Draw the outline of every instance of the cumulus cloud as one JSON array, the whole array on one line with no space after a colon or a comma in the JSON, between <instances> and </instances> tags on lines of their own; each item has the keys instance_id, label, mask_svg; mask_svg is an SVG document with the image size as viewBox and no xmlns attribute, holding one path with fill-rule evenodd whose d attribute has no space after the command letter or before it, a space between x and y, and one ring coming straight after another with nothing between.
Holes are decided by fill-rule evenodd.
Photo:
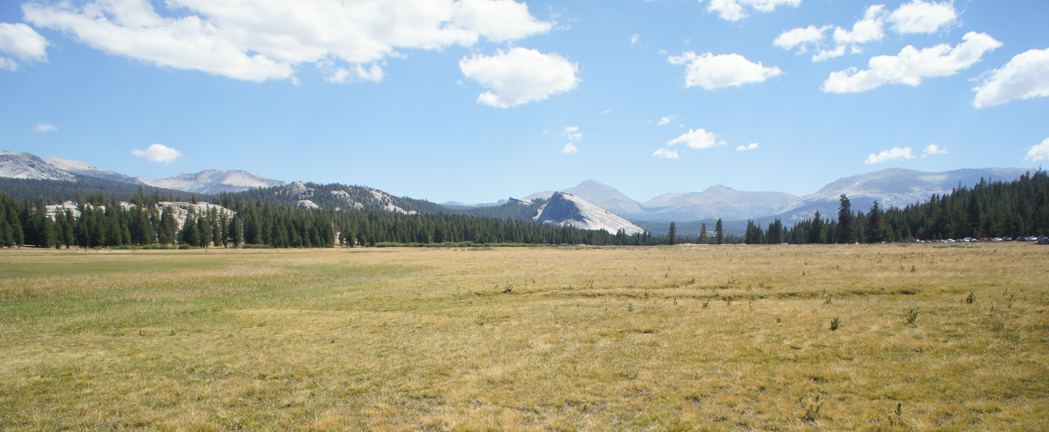
<instances>
[{"instance_id":1,"label":"cumulus cloud","mask_svg":"<svg viewBox=\"0 0 1049 432\"><path fill-rule=\"evenodd\" d=\"M408 49L438 50L449 45L473 46L482 37L494 42L510 41L549 31L554 24L540 21L530 15L525 4L509 0L364 0L345 2L333 0L273 1L241 0L168 0L162 3L170 10L162 15L146 0L98 0L77 6L65 1L51 4L28 3L23 6L25 20L33 25L64 31L86 44L110 54L128 57L163 67L196 70L237 79L260 82L268 80L293 79L296 66L305 63L334 62L334 66L323 69L326 80L334 82L374 81L382 77L381 64L388 57L401 55L397 50Z\"/></svg>"},{"instance_id":2,"label":"cumulus cloud","mask_svg":"<svg viewBox=\"0 0 1049 432\"><path fill-rule=\"evenodd\" d=\"M901 148L897 147L893 147L892 149L883 151L878 154L872 154L866 159L865 164L876 164L899 159L910 159L914 158L912 148L908 147Z\"/></svg>"},{"instance_id":3,"label":"cumulus cloud","mask_svg":"<svg viewBox=\"0 0 1049 432\"><path fill-rule=\"evenodd\" d=\"M678 137L667 142L667 147L679 144L685 144L689 147L695 149L704 149L727 144L723 141L717 141L717 135L702 128L697 130L690 130Z\"/></svg>"},{"instance_id":4,"label":"cumulus cloud","mask_svg":"<svg viewBox=\"0 0 1049 432\"><path fill-rule=\"evenodd\" d=\"M668 124L673 120L675 116L671 115L672 116L665 116L660 119L656 124L657 126L660 125L664 125Z\"/></svg>"},{"instance_id":5,"label":"cumulus cloud","mask_svg":"<svg viewBox=\"0 0 1049 432\"><path fill-rule=\"evenodd\" d=\"M22 23L0 23L0 52L14 57L22 61L47 61L46 49L49 43L43 36L27 25ZM0 56L0 68L13 71L17 69L19 63L13 59Z\"/></svg>"},{"instance_id":6,"label":"cumulus cloud","mask_svg":"<svg viewBox=\"0 0 1049 432\"><path fill-rule=\"evenodd\" d=\"M973 105L977 108L1000 105L1016 99L1025 99L1049 96L1049 49L1042 50L1032 49L1014 57L1004 66L983 75L982 83L973 89L976 93Z\"/></svg>"},{"instance_id":7,"label":"cumulus cloud","mask_svg":"<svg viewBox=\"0 0 1049 432\"><path fill-rule=\"evenodd\" d=\"M773 45L788 50L799 47L799 54L807 52L807 45L819 45L826 37L825 32L832 26L816 27L814 24L804 28L797 28L785 31L775 38Z\"/></svg>"},{"instance_id":8,"label":"cumulus cloud","mask_svg":"<svg viewBox=\"0 0 1049 432\"><path fill-rule=\"evenodd\" d=\"M755 150L759 148L759 143L755 142L756 143L751 143L747 145L741 145L736 148L736 151L744 151Z\"/></svg>"},{"instance_id":9,"label":"cumulus cloud","mask_svg":"<svg viewBox=\"0 0 1049 432\"><path fill-rule=\"evenodd\" d=\"M183 156L183 154L177 150L160 144L152 144L145 150L135 149L131 150L133 155L143 158L152 163L161 163L165 165L169 164L179 158Z\"/></svg>"},{"instance_id":10,"label":"cumulus cloud","mask_svg":"<svg viewBox=\"0 0 1049 432\"><path fill-rule=\"evenodd\" d=\"M796 7L800 5L801 0L709 0L707 7L708 11L717 13L720 18L734 22L749 16L746 8L748 8L762 12L772 12L776 6L785 5Z\"/></svg>"},{"instance_id":11,"label":"cumulus cloud","mask_svg":"<svg viewBox=\"0 0 1049 432\"><path fill-rule=\"evenodd\" d=\"M639 34L635 34L631 37L630 42L631 45L635 44L640 40L640 36Z\"/></svg>"},{"instance_id":12,"label":"cumulus cloud","mask_svg":"<svg viewBox=\"0 0 1049 432\"><path fill-rule=\"evenodd\" d=\"M680 159L679 153L675 150L670 150L666 148L659 148L654 152L652 156L670 159Z\"/></svg>"},{"instance_id":13,"label":"cumulus cloud","mask_svg":"<svg viewBox=\"0 0 1049 432\"><path fill-rule=\"evenodd\" d=\"M886 13L884 5L872 5L867 8L865 12L864 18L854 24L852 30L847 30L838 26L834 32L834 41L840 44L862 44L883 39L884 37L884 22Z\"/></svg>"},{"instance_id":14,"label":"cumulus cloud","mask_svg":"<svg viewBox=\"0 0 1049 432\"><path fill-rule=\"evenodd\" d=\"M1032 161L1049 160L1049 137L1040 144L1031 147L1028 152L1024 159Z\"/></svg>"},{"instance_id":15,"label":"cumulus cloud","mask_svg":"<svg viewBox=\"0 0 1049 432\"><path fill-rule=\"evenodd\" d=\"M737 54L729 54L715 55L708 53L701 55L697 55L693 52L687 52L679 56L669 56L668 61L673 64L686 65L686 87L700 86L706 89L714 89L733 86L739 87L746 84L763 82L769 78L783 74L779 67L764 67L760 62L756 63L751 62L741 55Z\"/></svg>"},{"instance_id":16,"label":"cumulus cloud","mask_svg":"<svg viewBox=\"0 0 1049 432\"><path fill-rule=\"evenodd\" d=\"M915 0L909 3L902 5L889 16L888 20L892 25L893 30L901 34L925 33L929 34L937 32L940 28L953 22L957 19L957 12L951 2L926 2L919 0Z\"/></svg>"},{"instance_id":17,"label":"cumulus cloud","mask_svg":"<svg viewBox=\"0 0 1049 432\"><path fill-rule=\"evenodd\" d=\"M879 56L871 58L869 62L870 69L859 71L854 68L832 73L821 88L824 92L836 93L864 92L886 84L904 84L912 86L920 85L923 78L955 75L960 70L968 68L980 60L985 52L998 48L1002 43L983 33L970 32L963 36L964 41L952 49L947 43L919 50L911 46L904 47L898 56Z\"/></svg>"},{"instance_id":18,"label":"cumulus cloud","mask_svg":"<svg viewBox=\"0 0 1049 432\"><path fill-rule=\"evenodd\" d=\"M841 56L845 54L847 50L856 53L862 52L861 44L878 41L884 38L884 24L886 13L884 5L872 5L867 8L863 19L853 24L852 30L848 30L841 27L836 27L833 33L833 39L836 45L831 49L821 49L813 56L812 61L817 62Z\"/></svg>"},{"instance_id":19,"label":"cumulus cloud","mask_svg":"<svg viewBox=\"0 0 1049 432\"><path fill-rule=\"evenodd\" d=\"M477 101L483 104L501 108L506 108L530 102L548 99L552 95L569 91L577 87L580 80L576 75L579 66L556 54L543 54L536 50L516 47L507 52L502 51L492 56L476 55L470 58L463 58L459 63L461 71L468 78L491 90L480 94Z\"/></svg>"},{"instance_id":20,"label":"cumulus cloud","mask_svg":"<svg viewBox=\"0 0 1049 432\"><path fill-rule=\"evenodd\" d=\"M922 157L926 157L938 154L948 154L949 152L945 149L942 148L935 144L929 144L923 151Z\"/></svg>"},{"instance_id":21,"label":"cumulus cloud","mask_svg":"<svg viewBox=\"0 0 1049 432\"><path fill-rule=\"evenodd\" d=\"M885 27L887 23L899 34L934 33L957 20L957 12L950 2L925 2L921 0L914 0L889 13L884 5L872 5L867 8L862 19L854 23L851 30L835 26L832 36L834 46L830 48L822 48L825 38L824 32L833 26L817 27L813 25L803 28L797 28L783 32L774 40L774 45L789 50L799 46L798 55L807 52L810 47L817 50L811 59L815 62L823 61L845 55L847 52L862 53L864 44L882 40L885 35Z\"/></svg>"},{"instance_id":22,"label":"cumulus cloud","mask_svg":"<svg viewBox=\"0 0 1049 432\"><path fill-rule=\"evenodd\" d=\"M49 132L58 131L58 128L50 124L43 122L38 122L33 128L34 131L44 133Z\"/></svg>"},{"instance_id":23,"label":"cumulus cloud","mask_svg":"<svg viewBox=\"0 0 1049 432\"><path fill-rule=\"evenodd\" d=\"M563 148L562 153L569 154L573 154L577 153L578 149L577 146L572 143L566 143Z\"/></svg>"}]
</instances>

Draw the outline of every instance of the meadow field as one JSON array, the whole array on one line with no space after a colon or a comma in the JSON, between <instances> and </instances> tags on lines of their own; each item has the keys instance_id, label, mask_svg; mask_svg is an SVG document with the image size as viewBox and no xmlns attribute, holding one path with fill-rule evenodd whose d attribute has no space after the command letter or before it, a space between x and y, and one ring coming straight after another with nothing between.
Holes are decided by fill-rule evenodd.
<instances>
[{"instance_id":1,"label":"meadow field","mask_svg":"<svg viewBox=\"0 0 1049 432\"><path fill-rule=\"evenodd\" d=\"M62 430L546 430L569 431L640 430L949 430L1049 430L1049 247L1022 243L985 243L960 245L688 246L642 248L421 248L293 250L61 251L25 248L0 250L0 429L9 431Z\"/></svg>"}]
</instances>

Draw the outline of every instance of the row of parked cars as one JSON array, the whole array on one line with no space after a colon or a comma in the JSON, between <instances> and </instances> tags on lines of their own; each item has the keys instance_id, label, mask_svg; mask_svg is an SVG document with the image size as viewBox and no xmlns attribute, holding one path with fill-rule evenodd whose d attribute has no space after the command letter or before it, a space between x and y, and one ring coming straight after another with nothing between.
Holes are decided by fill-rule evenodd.
<instances>
[{"instance_id":1,"label":"row of parked cars","mask_svg":"<svg viewBox=\"0 0 1049 432\"><path fill-rule=\"evenodd\" d=\"M921 243L958 243L981 242L1023 241L1036 242L1041 245L1049 245L1049 237L1043 236L1022 236L1017 238L1007 237L983 238L976 238L968 237L961 239L929 240L917 240Z\"/></svg>"}]
</instances>

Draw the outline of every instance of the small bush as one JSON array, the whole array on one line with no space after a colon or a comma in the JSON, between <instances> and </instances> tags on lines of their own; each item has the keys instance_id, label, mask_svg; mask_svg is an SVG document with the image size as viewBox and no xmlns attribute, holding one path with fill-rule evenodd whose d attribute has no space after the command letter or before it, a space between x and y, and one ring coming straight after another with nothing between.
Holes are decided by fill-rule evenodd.
<instances>
[{"instance_id":1,"label":"small bush","mask_svg":"<svg viewBox=\"0 0 1049 432\"><path fill-rule=\"evenodd\" d=\"M909 314L907 318L907 324L913 325L915 324L918 317L918 311L914 310L910 310Z\"/></svg>"},{"instance_id":2,"label":"small bush","mask_svg":"<svg viewBox=\"0 0 1049 432\"><path fill-rule=\"evenodd\" d=\"M839 328L840 324L840 318L836 317L830 321L830 329L831 331L835 331Z\"/></svg>"},{"instance_id":3,"label":"small bush","mask_svg":"<svg viewBox=\"0 0 1049 432\"><path fill-rule=\"evenodd\" d=\"M974 304L976 300L974 293L970 292L968 296L965 300L966 304Z\"/></svg>"}]
</instances>

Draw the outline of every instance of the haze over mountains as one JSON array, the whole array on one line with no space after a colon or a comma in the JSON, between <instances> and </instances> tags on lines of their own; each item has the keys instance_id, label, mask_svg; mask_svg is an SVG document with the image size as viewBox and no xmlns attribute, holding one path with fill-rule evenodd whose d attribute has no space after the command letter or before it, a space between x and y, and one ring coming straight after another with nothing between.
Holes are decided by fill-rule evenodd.
<instances>
[{"instance_id":1,"label":"haze over mountains","mask_svg":"<svg viewBox=\"0 0 1049 432\"><path fill-rule=\"evenodd\" d=\"M786 224L808 219L818 210L824 217L835 217L841 193L849 197L854 210L867 211L875 200L884 208L905 206L926 201L934 194L947 194L959 186L971 187L983 179L987 181L1011 181L1032 170L1013 168L965 169L934 173L895 168L891 168L836 180L815 192L801 197L782 192L758 192L740 191L721 185L712 186L701 192L665 193L642 203L630 198L613 187L594 180L587 180L575 186L557 191L538 192L523 198L484 204L444 203L444 207L460 209L485 208L513 205L527 205L534 199L543 199L557 211L544 216L541 208L532 217L546 222L614 231L621 228L629 233L641 229L628 221L684 222L719 219L727 221L782 218ZM203 194L213 194L287 185L287 183L239 170L211 170L154 180L104 170L79 162L53 157L43 159L31 154L0 151L0 177L66 181L75 181L75 175L79 175ZM385 194L369 187L369 194Z\"/></svg>"}]
</instances>

